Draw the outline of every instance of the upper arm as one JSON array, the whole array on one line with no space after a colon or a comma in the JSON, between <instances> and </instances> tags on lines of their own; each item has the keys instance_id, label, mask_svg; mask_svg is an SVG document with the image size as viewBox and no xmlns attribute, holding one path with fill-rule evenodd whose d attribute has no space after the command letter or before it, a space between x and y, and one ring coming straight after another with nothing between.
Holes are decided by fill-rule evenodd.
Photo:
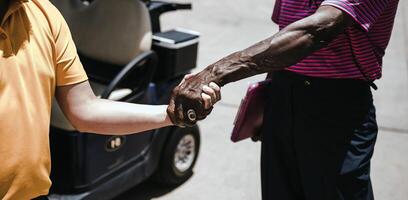
<instances>
[{"instance_id":1,"label":"upper arm","mask_svg":"<svg viewBox=\"0 0 408 200\"><path fill-rule=\"evenodd\" d=\"M88 103L97 98L94 94L92 90L88 81L78 83L64 86L58 86L56 89L56 98L62 110L67 118L74 124L77 119L82 118L84 114L87 114L84 108L88 105Z\"/></svg>"},{"instance_id":2,"label":"upper arm","mask_svg":"<svg viewBox=\"0 0 408 200\"><path fill-rule=\"evenodd\" d=\"M329 6L334 7L342 11L349 16L356 25L365 31L369 31L372 26L381 15L386 8L387 8L389 4L392 0L324 0L321 5L324 6Z\"/></svg>"},{"instance_id":3,"label":"upper arm","mask_svg":"<svg viewBox=\"0 0 408 200\"><path fill-rule=\"evenodd\" d=\"M364 31L368 32L372 26L382 14L392 0L324 0L316 12L312 15L292 24L299 29L307 32L317 42L323 44L327 44L332 40L345 31L348 26L355 26L362 29Z\"/></svg>"},{"instance_id":4,"label":"upper arm","mask_svg":"<svg viewBox=\"0 0 408 200\"><path fill-rule=\"evenodd\" d=\"M335 7L329 6L320 6L316 13L309 17L310 25L310 33L316 37L315 39L322 43L326 44L345 31L347 27L353 24L351 17L341 10Z\"/></svg>"},{"instance_id":5,"label":"upper arm","mask_svg":"<svg viewBox=\"0 0 408 200\"><path fill-rule=\"evenodd\" d=\"M335 7L329 6L320 6L318 10L313 14L307 17L293 23L282 30L285 31L292 31L299 32L303 35L307 37L312 43L313 49L319 49L328 44L340 34L344 32L349 25L353 24L351 17L341 10Z\"/></svg>"}]
</instances>

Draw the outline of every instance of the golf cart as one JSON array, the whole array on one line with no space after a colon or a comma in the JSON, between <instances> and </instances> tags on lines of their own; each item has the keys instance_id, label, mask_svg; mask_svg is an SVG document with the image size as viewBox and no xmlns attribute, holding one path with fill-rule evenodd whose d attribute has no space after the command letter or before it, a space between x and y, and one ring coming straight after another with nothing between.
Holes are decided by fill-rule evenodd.
<instances>
[{"instance_id":1,"label":"golf cart","mask_svg":"<svg viewBox=\"0 0 408 200\"><path fill-rule=\"evenodd\" d=\"M178 29L161 32L159 16L165 12L183 9L191 9L191 4L182 4L157 1L125 0L50 0L63 15L69 25L81 59L93 90L100 98L132 103L156 105L168 103L171 90L182 80L183 76L196 67L198 43L198 34L193 31ZM54 101L51 118L50 137L52 164L51 177L53 184L48 199L111 199L129 189L150 178L163 185L179 185L191 176L199 152L200 136L198 127L187 128L169 127L126 136L106 136L87 133L80 133L72 126Z\"/></svg>"}]
</instances>

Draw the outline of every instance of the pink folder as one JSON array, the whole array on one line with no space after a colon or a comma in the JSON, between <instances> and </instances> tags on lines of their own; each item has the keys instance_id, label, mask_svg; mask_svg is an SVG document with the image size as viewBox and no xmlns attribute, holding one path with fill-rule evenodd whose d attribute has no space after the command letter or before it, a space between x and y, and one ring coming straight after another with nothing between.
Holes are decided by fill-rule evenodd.
<instances>
[{"instance_id":1,"label":"pink folder","mask_svg":"<svg viewBox=\"0 0 408 200\"><path fill-rule=\"evenodd\" d=\"M263 116L266 99L266 93L267 95L266 87L270 80L267 80L256 83L251 84L248 88L246 95L242 101L235 119L234 128L231 135L231 139L234 143L254 136L259 134L263 121Z\"/></svg>"}]
</instances>

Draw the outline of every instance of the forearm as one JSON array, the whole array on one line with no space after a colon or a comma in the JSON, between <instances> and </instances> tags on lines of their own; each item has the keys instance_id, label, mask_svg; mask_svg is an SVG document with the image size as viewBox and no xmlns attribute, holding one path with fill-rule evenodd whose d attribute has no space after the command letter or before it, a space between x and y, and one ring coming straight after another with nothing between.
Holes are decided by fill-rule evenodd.
<instances>
[{"instance_id":1,"label":"forearm","mask_svg":"<svg viewBox=\"0 0 408 200\"><path fill-rule=\"evenodd\" d=\"M241 51L232 54L209 66L199 74L206 82L214 82L222 86L228 83L258 74L279 70L283 69L297 63L315 51L325 46L342 32L351 23L347 15L334 8L329 8L320 8L316 14L296 22L288 26L273 36Z\"/></svg>"},{"instance_id":2,"label":"forearm","mask_svg":"<svg viewBox=\"0 0 408 200\"><path fill-rule=\"evenodd\" d=\"M111 135L120 135L140 132L172 125L172 124L166 112L167 106L163 106L143 105L130 103L120 102L97 98L93 92L88 81L64 86L57 87L56 92L56 97L61 108L66 116L74 127L81 132L87 132Z\"/></svg>"},{"instance_id":3,"label":"forearm","mask_svg":"<svg viewBox=\"0 0 408 200\"><path fill-rule=\"evenodd\" d=\"M158 106L134 104L128 103L118 102L95 98L80 107L81 111L77 118L72 120L75 127L82 132L88 132L113 135L120 135L140 132L172 125L170 120L167 115L166 110L167 106Z\"/></svg>"}]
</instances>

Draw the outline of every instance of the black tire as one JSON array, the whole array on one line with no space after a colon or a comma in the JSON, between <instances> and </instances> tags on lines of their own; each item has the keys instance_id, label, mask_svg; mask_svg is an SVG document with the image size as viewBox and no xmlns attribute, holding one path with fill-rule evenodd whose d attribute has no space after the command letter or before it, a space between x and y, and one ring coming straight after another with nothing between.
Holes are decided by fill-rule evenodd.
<instances>
[{"instance_id":1,"label":"black tire","mask_svg":"<svg viewBox=\"0 0 408 200\"><path fill-rule=\"evenodd\" d=\"M187 128L174 128L166 143L162 153L160 162L157 170L153 177L153 181L163 186L174 186L179 185L183 183L189 179L193 174L193 169L197 160L199 152L200 146L200 134L198 126ZM188 160L192 160L190 165L189 162L182 168L176 166L176 155L177 147L181 141L190 141L194 138L194 148L194 152L190 152L191 154L194 153L193 159L185 159ZM187 150L183 152L188 152Z\"/></svg>"}]
</instances>

